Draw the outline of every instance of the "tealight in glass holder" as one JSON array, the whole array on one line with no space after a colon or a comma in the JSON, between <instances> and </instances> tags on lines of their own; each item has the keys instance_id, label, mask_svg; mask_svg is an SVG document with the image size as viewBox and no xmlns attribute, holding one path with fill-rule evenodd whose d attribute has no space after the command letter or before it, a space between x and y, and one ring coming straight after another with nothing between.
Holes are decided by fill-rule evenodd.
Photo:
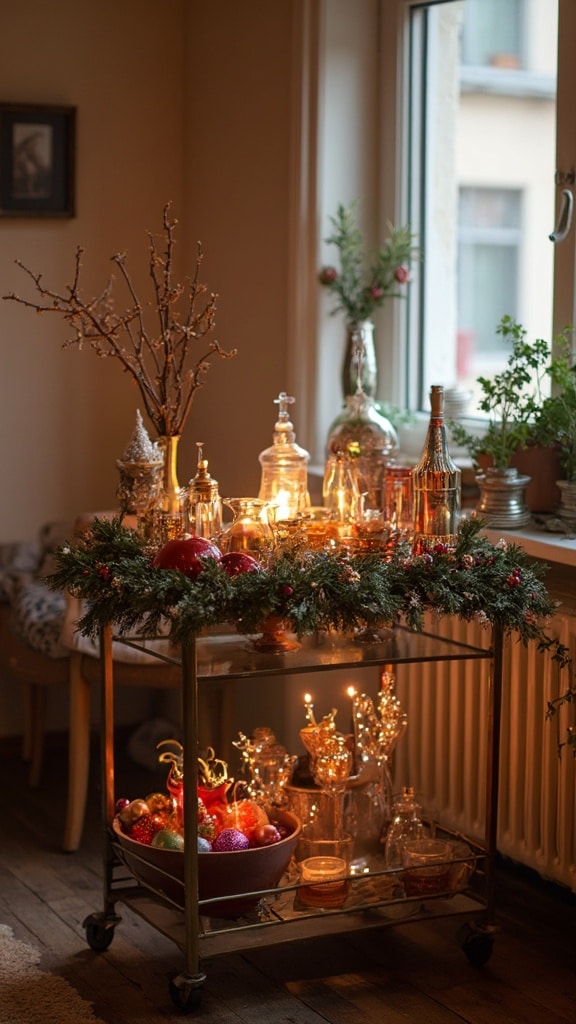
<instances>
[{"instance_id":1,"label":"tealight in glass holder","mask_svg":"<svg viewBox=\"0 0 576 1024\"><path fill-rule=\"evenodd\" d=\"M351 836L345 834L333 839L322 839L316 838L303 829L296 851L299 872L300 886L297 897L298 901L305 906L326 908L343 906L348 894L353 842Z\"/></svg>"}]
</instances>

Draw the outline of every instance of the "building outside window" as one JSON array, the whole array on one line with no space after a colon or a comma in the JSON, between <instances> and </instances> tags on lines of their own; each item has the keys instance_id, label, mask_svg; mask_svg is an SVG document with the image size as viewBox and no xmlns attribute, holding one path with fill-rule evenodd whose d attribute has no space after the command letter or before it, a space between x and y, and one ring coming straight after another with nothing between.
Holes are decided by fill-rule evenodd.
<instances>
[{"instance_id":1,"label":"building outside window","mask_svg":"<svg viewBox=\"0 0 576 1024\"><path fill-rule=\"evenodd\" d=\"M522 191L511 189L470 188L463 186L459 190L457 273L457 340L455 377L460 387L474 391L476 378L480 374L490 374L504 361L501 341L494 328L501 318L503 309L514 318L518 318L520 259L522 240Z\"/></svg>"},{"instance_id":2,"label":"building outside window","mask_svg":"<svg viewBox=\"0 0 576 1024\"><path fill-rule=\"evenodd\" d=\"M482 65L515 68L522 67L525 59L523 42L524 38L523 32L526 24L527 6L523 0L467 0L464 21L462 39L462 65Z\"/></svg>"},{"instance_id":3,"label":"building outside window","mask_svg":"<svg viewBox=\"0 0 576 1024\"><path fill-rule=\"evenodd\" d=\"M408 123L410 127L408 207L411 219L423 240L424 262L411 301L410 406L425 409L432 382L472 392L470 411L476 413L476 377L496 373L505 363L507 352L495 329L505 313L521 322L531 337L552 338L554 249L549 238L555 215L557 9L553 0L447 0L441 3L408 5L410 42Z\"/></svg>"}]
</instances>

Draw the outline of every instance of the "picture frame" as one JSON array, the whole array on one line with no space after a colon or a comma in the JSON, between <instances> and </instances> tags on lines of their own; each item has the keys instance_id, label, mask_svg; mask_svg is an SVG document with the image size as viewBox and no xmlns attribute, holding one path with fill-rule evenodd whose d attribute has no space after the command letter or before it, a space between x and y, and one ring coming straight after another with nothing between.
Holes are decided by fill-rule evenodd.
<instances>
[{"instance_id":1,"label":"picture frame","mask_svg":"<svg viewBox=\"0 0 576 1024\"><path fill-rule=\"evenodd\" d=\"M76 107L27 104L0 104L0 217L58 217L62 218L75 216L75 135Z\"/></svg>"}]
</instances>

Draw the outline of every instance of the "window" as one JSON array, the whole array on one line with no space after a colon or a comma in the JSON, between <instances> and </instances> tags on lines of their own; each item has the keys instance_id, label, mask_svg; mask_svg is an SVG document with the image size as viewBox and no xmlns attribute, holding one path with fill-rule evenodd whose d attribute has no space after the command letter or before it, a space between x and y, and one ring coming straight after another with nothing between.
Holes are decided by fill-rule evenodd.
<instances>
[{"instance_id":1,"label":"window","mask_svg":"<svg viewBox=\"0 0 576 1024\"><path fill-rule=\"evenodd\" d=\"M504 312L518 319L520 246L522 237L521 222L522 192L517 190L460 187L459 193L458 242L458 266L456 378L461 387L473 391L478 375L494 373L506 361L499 338L494 329Z\"/></svg>"},{"instance_id":2,"label":"window","mask_svg":"<svg viewBox=\"0 0 576 1024\"><path fill-rule=\"evenodd\" d=\"M424 257L418 292L411 299L416 313L411 320L411 405L427 410L430 384L439 382L473 393L477 376L498 372L507 357L495 330L504 313L518 319L531 337L552 337L553 248L548 237L553 227L556 107L556 24L554 0L498 0L446 0L442 3L411 5L409 17L409 123L410 127L408 208L423 240ZM544 9L548 12L547 32L535 22ZM520 60L522 34L533 43ZM487 65L478 71L466 65Z\"/></svg>"},{"instance_id":3,"label":"window","mask_svg":"<svg viewBox=\"0 0 576 1024\"><path fill-rule=\"evenodd\" d=\"M516 316L531 337L550 338L575 322L576 234L574 227L563 243L554 246L548 239L558 220L563 188L574 188L576 165L576 66L572 49L576 33L576 4L571 0L355 0L322 0L307 6L310 45L300 128L316 130L303 135L306 173L299 178L298 200L310 232L298 255L294 308L301 316L295 333L294 389L305 401L314 461L321 465L330 422L340 410L339 376L344 330L312 283L327 255L322 245L335 204L360 198L363 214L361 226L371 247L385 237L388 222L411 223L423 247L424 260L414 267L408 302L387 303L375 318L379 373L378 398L428 415L430 384L467 388L470 379L497 366L496 327L502 315ZM402 447L411 456L420 451L423 437L415 435L410 448ZM309 256L305 274L302 254Z\"/></svg>"}]
</instances>

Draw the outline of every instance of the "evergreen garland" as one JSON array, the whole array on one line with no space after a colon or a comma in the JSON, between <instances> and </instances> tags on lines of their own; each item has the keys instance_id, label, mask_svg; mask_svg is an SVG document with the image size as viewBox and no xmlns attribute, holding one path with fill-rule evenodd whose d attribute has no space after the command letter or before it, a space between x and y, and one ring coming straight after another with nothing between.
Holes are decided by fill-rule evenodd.
<instances>
[{"instance_id":1,"label":"evergreen garland","mask_svg":"<svg viewBox=\"0 0 576 1024\"><path fill-rule=\"evenodd\" d=\"M211 626L232 622L242 634L260 633L263 620L269 615L280 616L299 637L330 629L343 632L404 622L410 629L421 630L426 611L501 627L505 634L516 633L523 643L534 642L563 666L569 661L567 649L546 632L547 621L556 610L542 579L546 567L531 562L522 548L502 541L493 546L481 535L482 521L472 518L462 523L456 549L450 553L441 544L430 554L413 556L409 547L401 543L388 555L345 555L332 552L312 552L296 544L273 552L261 570L230 577L216 560L205 558L203 571L193 580L179 571L154 568L144 538L122 526L120 519L96 519L81 540L57 550L57 569L47 580L53 589L68 590L86 602L78 627L83 634L95 636L103 624L114 624L115 631L151 637L163 627L174 643L185 641Z\"/></svg>"}]
</instances>

